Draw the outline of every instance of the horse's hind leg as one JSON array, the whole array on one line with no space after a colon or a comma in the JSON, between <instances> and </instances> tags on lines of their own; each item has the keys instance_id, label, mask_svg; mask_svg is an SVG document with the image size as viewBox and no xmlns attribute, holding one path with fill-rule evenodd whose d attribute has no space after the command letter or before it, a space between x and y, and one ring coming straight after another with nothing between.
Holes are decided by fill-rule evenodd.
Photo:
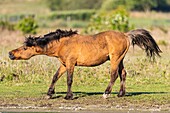
<instances>
[{"instance_id":1,"label":"horse's hind leg","mask_svg":"<svg viewBox=\"0 0 170 113\"><path fill-rule=\"evenodd\" d=\"M120 63L119 58L112 58L111 61L111 76L109 84L106 89L104 94L103 95L104 98L107 98L110 94L112 90L112 87L118 77L118 71L119 61Z\"/></svg>"},{"instance_id":2,"label":"horse's hind leg","mask_svg":"<svg viewBox=\"0 0 170 113\"><path fill-rule=\"evenodd\" d=\"M51 84L47 93L47 98L50 99L54 93L55 93L54 88L56 82L63 74L66 70L66 67L61 64L61 65L58 70L53 77Z\"/></svg>"},{"instance_id":3,"label":"horse's hind leg","mask_svg":"<svg viewBox=\"0 0 170 113\"><path fill-rule=\"evenodd\" d=\"M118 96L119 97L121 97L125 95L125 87L126 75L126 71L123 64L123 60L122 60L119 65L119 69L118 73L119 71L120 81L120 90Z\"/></svg>"}]
</instances>

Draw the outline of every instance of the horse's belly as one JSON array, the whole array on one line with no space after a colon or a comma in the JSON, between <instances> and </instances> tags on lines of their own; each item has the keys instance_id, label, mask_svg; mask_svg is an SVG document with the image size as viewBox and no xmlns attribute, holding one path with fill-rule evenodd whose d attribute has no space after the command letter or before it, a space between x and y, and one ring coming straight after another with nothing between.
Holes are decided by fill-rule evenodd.
<instances>
[{"instance_id":1,"label":"horse's belly","mask_svg":"<svg viewBox=\"0 0 170 113\"><path fill-rule=\"evenodd\" d=\"M79 47L79 51L76 52L78 52L77 65L80 66L95 66L99 65L103 63L109 59L108 54L109 56L108 47L107 49L107 44L101 41L100 41L95 42L94 40L92 44L92 42L84 43Z\"/></svg>"},{"instance_id":2,"label":"horse's belly","mask_svg":"<svg viewBox=\"0 0 170 113\"><path fill-rule=\"evenodd\" d=\"M100 56L95 55L93 56L90 57L90 56L86 58L80 57L82 58L78 59L77 64L77 66L97 66L107 61L108 59L109 61L109 56L108 55Z\"/></svg>"}]
</instances>

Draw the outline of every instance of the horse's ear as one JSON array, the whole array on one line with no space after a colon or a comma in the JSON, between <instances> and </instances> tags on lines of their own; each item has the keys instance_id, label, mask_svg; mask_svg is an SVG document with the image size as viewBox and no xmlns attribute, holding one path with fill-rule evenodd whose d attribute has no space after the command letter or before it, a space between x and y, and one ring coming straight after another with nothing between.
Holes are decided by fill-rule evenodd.
<instances>
[{"instance_id":1,"label":"horse's ear","mask_svg":"<svg viewBox=\"0 0 170 113\"><path fill-rule=\"evenodd\" d=\"M48 43L48 39L46 38L40 38L36 40L37 45L41 47L43 47Z\"/></svg>"},{"instance_id":2,"label":"horse's ear","mask_svg":"<svg viewBox=\"0 0 170 113\"><path fill-rule=\"evenodd\" d=\"M37 45L37 41L36 41L38 38L30 36L28 37L26 37L25 40L24 44L27 46L36 46Z\"/></svg>"}]
</instances>

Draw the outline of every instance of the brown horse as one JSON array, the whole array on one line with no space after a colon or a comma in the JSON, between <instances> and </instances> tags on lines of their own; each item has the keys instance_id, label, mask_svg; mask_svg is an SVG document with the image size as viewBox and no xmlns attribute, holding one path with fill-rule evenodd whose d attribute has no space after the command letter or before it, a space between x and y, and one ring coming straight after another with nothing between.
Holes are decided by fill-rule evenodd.
<instances>
[{"instance_id":1,"label":"brown horse","mask_svg":"<svg viewBox=\"0 0 170 113\"><path fill-rule=\"evenodd\" d=\"M47 94L50 99L54 93L54 87L57 80L61 77L64 72L67 72L67 87L68 85L67 94L65 99L73 99L73 95L71 89L73 78L73 72L75 66L96 66L101 64L110 59L111 65L111 74L110 81L103 95L104 98L107 98L110 93L111 93L113 85L119 74L121 82L120 85L120 90L118 96L119 97L125 96L125 88L126 72L123 64L123 60L129 48L130 44L130 39L133 46L137 45L145 50L145 51L149 57L154 59L155 55L160 56L159 54L161 51L155 41L152 37L149 32L143 29L132 30L132 31L125 33L114 31L108 31L102 32L98 34L92 35L86 35L88 36L77 34L77 31L69 31L57 29L55 32L48 33L42 37L28 37L25 42L23 46L9 52L10 59L15 60L27 60L33 56L38 55L45 55L54 57L58 58L61 63L60 67L56 73L53 77L52 82L50 86Z\"/></svg>"}]
</instances>

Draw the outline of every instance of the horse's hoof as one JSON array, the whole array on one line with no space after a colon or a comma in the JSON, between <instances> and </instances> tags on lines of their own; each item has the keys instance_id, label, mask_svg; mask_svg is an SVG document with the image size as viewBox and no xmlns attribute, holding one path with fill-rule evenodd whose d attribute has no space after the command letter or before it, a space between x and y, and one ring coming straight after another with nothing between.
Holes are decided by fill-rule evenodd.
<instances>
[{"instance_id":1,"label":"horse's hoof","mask_svg":"<svg viewBox=\"0 0 170 113\"><path fill-rule=\"evenodd\" d=\"M67 100L73 100L73 98L71 97L66 96L64 99Z\"/></svg>"},{"instance_id":2,"label":"horse's hoof","mask_svg":"<svg viewBox=\"0 0 170 113\"><path fill-rule=\"evenodd\" d=\"M103 97L105 99L106 99L111 95L109 94L105 94L104 92Z\"/></svg>"},{"instance_id":3,"label":"horse's hoof","mask_svg":"<svg viewBox=\"0 0 170 113\"><path fill-rule=\"evenodd\" d=\"M67 94L64 99L69 100L73 100L73 94Z\"/></svg>"},{"instance_id":4,"label":"horse's hoof","mask_svg":"<svg viewBox=\"0 0 170 113\"><path fill-rule=\"evenodd\" d=\"M118 95L116 96L121 97L125 96L125 91L120 91Z\"/></svg>"},{"instance_id":5,"label":"horse's hoof","mask_svg":"<svg viewBox=\"0 0 170 113\"><path fill-rule=\"evenodd\" d=\"M52 99L52 95L47 95L46 94L45 99Z\"/></svg>"},{"instance_id":6,"label":"horse's hoof","mask_svg":"<svg viewBox=\"0 0 170 113\"><path fill-rule=\"evenodd\" d=\"M47 95L50 95L55 94L55 89L49 88L48 93L47 91Z\"/></svg>"}]
</instances>

